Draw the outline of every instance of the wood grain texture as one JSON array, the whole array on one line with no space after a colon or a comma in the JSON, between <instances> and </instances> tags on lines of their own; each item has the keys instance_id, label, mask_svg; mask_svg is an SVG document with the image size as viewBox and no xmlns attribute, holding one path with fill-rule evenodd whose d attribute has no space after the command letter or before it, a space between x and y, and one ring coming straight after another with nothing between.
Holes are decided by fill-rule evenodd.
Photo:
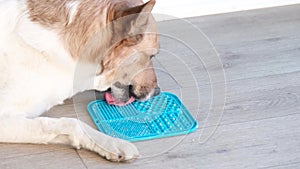
<instances>
[{"instance_id":1,"label":"wood grain texture","mask_svg":"<svg viewBox=\"0 0 300 169\"><path fill-rule=\"evenodd\" d=\"M44 168L51 169L63 168L94 169L98 168L147 169L154 168L161 169L165 168L194 169L218 169L263 168L274 169L299 168L300 162L300 62L300 5L288 6L217 15L191 18L186 21L177 20L160 22L159 26L162 50L155 60L159 82L164 90L179 94L182 100L199 122L199 128L196 132L189 135L149 141L137 142L136 144L141 153L141 159L131 163L111 163L101 158L97 154L84 150L75 150L65 146L43 145L0 144L0 169ZM209 38L220 55L222 66L226 74L226 103L223 115L209 113L212 93L208 72L217 72L219 68L212 63L202 63L194 52L205 59L213 58L215 54L205 38L194 34L194 28L184 23L190 23L203 31ZM101 98L103 94L90 91L76 95L71 99L67 100L64 105L54 107L44 116L57 117L77 117L95 127L86 111L86 105L96 98ZM221 119L220 123L209 123L208 119L214 119L215 122ZM222 86L222 79L215 84ZM182 42L189 42L188 47Z\"/></svg>"}]
</instances>

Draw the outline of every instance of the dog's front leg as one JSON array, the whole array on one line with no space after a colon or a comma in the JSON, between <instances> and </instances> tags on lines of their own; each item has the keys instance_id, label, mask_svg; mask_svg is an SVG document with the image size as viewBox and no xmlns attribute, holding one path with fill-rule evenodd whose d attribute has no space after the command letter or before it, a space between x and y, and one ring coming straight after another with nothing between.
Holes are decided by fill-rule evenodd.
<instances>
[{"instance_id":1,"label":"dog's front leg","mask_svg":"<svg viewBox=\"0 0 300 169\"><path fill-rule=\"evenodd\" d=\"M138 151L134 145L126 141L110 137L104 134L97 131L79 120L71 118L59 118L61 119L53 118L41 117L32 119L24 118L0 118L0 142L13 143L22 143L45 144L63 144L70 145L76 148L84 148L95 152L99 154L109 160L116 161L122 161L134 159L138 156Z\"/></svg>"}]
</instances>

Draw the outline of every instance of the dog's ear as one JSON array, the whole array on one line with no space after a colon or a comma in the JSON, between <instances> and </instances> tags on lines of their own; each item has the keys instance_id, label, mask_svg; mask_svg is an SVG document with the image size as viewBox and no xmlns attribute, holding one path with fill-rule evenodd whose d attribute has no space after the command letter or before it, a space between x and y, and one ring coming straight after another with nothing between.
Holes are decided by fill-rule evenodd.
<instances>
[{"instance_id":1,"label":"dog's ear","mask_svg":"<svg viewBox=\"0 0 300 169\"><path fill-rule=\"evenodd\" d=\"M114 15L114 19L118 19L118 18L133 14L142 13L142 12L149 13L152 11L153 7L155 4L155 0L151 0L141 5L133 7L128 7L126 3L124 1L115 5L114 8L115 8Z\"/></svg>"},{"instance_id":2,"label":"dog's ear","mask_svg":"<svg viewBox=\"0 0 300 169\"><path fill-rule=\"evenodd\" d=\"M116 8L114 12L113 20L114 24L114 32L119 34L121 33L123 38L128 36L131 38L126 38L127 42L130 43L137 43L135 42L139 40L140 35L146 31L150 15L150 13L152 10L155 4L155 0L151 0L141 5L133 7L125 7L128 5L123 4L119 4Z\"/></svg>"},{"instance_id":3,"label":"dog's ear","mask_svg":"<svg viewBox=\"0 0 300 169\"><path fill-rule=\"evenodd\" d=\"M146 3L138 6L127 9L124 11L123 12L123 16L136 15L133 18L132 23L133 21L133 26L138 27L140 27L146 25L148 21L149 15L149 14L152 10L155 4L155 0L151 0Z\"/></svg>"}]
</instances>

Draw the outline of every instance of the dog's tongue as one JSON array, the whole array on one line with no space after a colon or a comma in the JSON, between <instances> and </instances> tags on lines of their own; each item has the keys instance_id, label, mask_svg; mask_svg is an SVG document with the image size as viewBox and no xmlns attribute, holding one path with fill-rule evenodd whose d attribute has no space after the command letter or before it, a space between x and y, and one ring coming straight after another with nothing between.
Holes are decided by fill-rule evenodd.
<instances>
[{"instance_id":1,"label":"dog's tongue","mask_svg":"<svg viewBox=\"0 0 300 169\"><path fill-rule=\"evenodd\" d=\"M120 106L124 106L131 103L135 100L134 97L130 97L130 99L126 102L121 102L117 101L117 99L113 97L110 93L106 92L105 95L105 99L108 104L113 105Z\"/></svg>"}]
</instances>

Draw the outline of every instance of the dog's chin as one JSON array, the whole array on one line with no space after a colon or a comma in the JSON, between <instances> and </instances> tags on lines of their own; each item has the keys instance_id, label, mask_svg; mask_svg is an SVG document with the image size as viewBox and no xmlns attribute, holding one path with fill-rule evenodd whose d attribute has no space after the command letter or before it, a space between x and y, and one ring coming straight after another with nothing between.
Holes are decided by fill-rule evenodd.
<instances>
[{"instance_id":1,"label":"dog's chin","mask_svg":"<svg viewBox=\"0 0 300 169\"><path fill-rule=\"evenodd\" d=\"M134 94L134 97L135 99L143 102L148 100L153 97L159 94L160 93L160 89L158 88L154 88L156 89L152 89L149 93L145 94L141 94L139 95Z\"/></svg>"},{"instance_id":2,"label":"dog's chin","mask_svg":"<svg viewBox=\"0 0 300 169\"><path fill-rule=\"evenodd\" d=\"M136 100L144 102L144 101L148 100L153 97L159 94L160 93L160 89L161 88L157 87L153 89L148 93L144 93L136 92L134 91L132 86L130 85L125 91L124 89L126 88L115 88L112 90L111 88L106 91L107 92L111 93L112 96L116 102L127 102L133 98ZM128 89L130 90L127 90Z\"/></svg>"},{"instance_id":3,"label":"dog's chin","mask_svg":"<svg viewBox=\"0 0 300 169\"><path fill-rule=\"evenodd\" d=\"M154 93L154 91L152 91L146 95L142 95L136 98L138 100L143 102L148 100L153 97Z\"/></svg>"}]
</instances>

